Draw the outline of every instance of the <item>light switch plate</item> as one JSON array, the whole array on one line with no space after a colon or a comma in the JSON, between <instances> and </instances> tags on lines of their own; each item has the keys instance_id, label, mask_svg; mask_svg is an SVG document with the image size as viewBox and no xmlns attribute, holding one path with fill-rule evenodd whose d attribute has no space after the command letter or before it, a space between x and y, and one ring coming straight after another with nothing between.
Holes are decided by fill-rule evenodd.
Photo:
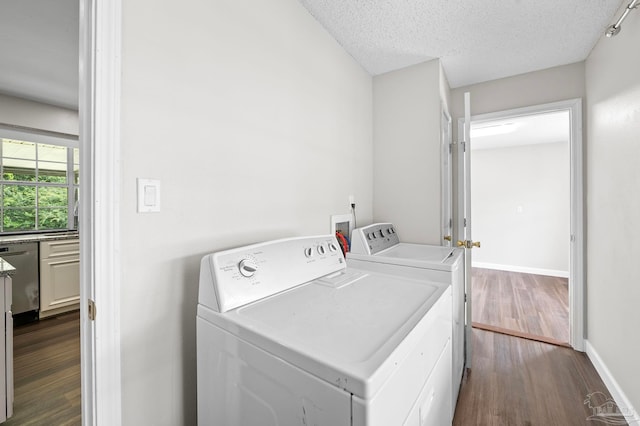
<instances>
[{"instance_id":1,"label":"light switch plate","mask_svg":"<svg viewBox=\"0 0 640 426\"><path fill-rule=\"evenodd\" d=\"M137 178L137 209L138 213L156 212L160 212L160 180Z\"/></svg>"}]
</instances>

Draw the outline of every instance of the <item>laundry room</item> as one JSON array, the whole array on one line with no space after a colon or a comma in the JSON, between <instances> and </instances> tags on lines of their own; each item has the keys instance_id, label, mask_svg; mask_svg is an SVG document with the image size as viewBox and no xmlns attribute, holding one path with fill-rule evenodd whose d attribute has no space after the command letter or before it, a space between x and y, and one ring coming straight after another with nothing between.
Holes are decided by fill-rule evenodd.
<instances>
[{"instance_id":1,"label":"laundry room","mask_svg":"<svg viewBox=\"0 0 640 426\"><path fill-rule=\"evenodd\" d=\"M468 81L446 68L444 60L416 48L398 32L388 36L403 48L360 46L361 58L353 53L338 31L364 32L355 21L346 26L340 17L354 12L358 2L340 2L345 9L325 16L310 0L238 1L101 2L80 0L80 96L74 130L79 137L82 188L80 226L83 296L79 301L84 341L83 390L74 394L86 423L198 425L198 349L197 324L202 259L209 255L280 239L319 238L308 246L339 257L332 249L332 218L350 216L356 229L379 223L384 236L397 231L401 242L446 247L445 259L463 270L463 259L449 260L449 252L478 250L479 241L464 237L457 225L464 203L461 193L464 117L578 99L583 140L584 215L580 236L584 238L584 317L580 334L583 345L576 353L578 368L598 369L591 391L604 391L621 406L640 409L640 389L628 375L640 346L629 325L640 321L634 307L639 295L627 283L637 278L633 269L638 231L632 217L640 206L632 196L639 173L631 160L637 156L639 62L630 53L637 44L640 12L630 10L623 30L613 38L603 33L624 11L628 1L601 2L593 6L600 15L582 26L596 25L587 47L570 58L531 65L527 61L538 56L520 49L527 67L498 71L500 49L466 35L463 41L478 50L451 70L491 70ZM558 393L570 395L582 422L587 394L573 381L569 392L559 380L542 402L531 395L530 403L561 410L566 405ZM398 15L390 2L379 5L390 20L377 28L410 28L427 15ZM531 2L515 2L527 9L512 8L500 17L522 17L522 34L534 32L527 20L541 15ZM485 403L470 398L490 393L504 399L492 401L497 408L510 397L507 384L494 394L475 387L459 395L472 408ZM462 10L474 25L467 34L479 33L482 26L472 17L498 15L473 4ZM435 37L440 44L463 37L450 25ZM545 0L539 6L547 17L561 6ZM249 261L233 271L253 275L256 266ZM479 348L498 348L500 336L496 333ZM544 353L545 360L558 351L531 346L530 353ZM522 375L536 376L532 362L522 369ZM381 66L384 59L396 59L394 69ZM333 15L337 31L321 21ZM464 302L464 294L438 293ZM611 232L611 224L625 224L625 230ZM305 413L320 412L316 406L304 405ZM471 108L464 106L466 92L471 92ZM396 294L399 305L414 300ZM337 259L331 274L345 266ZM312 293L326 298L325 287ZM457 50L452 48L445 54L455 59ZM455 16L447 9L437 16ZM559 360L553 370L560 378ZM449 178L450 193L442 189ZM519 33L501 43L518 39ZM368 58L372 68L361 65Z\"/></svg>"}]
</instances>

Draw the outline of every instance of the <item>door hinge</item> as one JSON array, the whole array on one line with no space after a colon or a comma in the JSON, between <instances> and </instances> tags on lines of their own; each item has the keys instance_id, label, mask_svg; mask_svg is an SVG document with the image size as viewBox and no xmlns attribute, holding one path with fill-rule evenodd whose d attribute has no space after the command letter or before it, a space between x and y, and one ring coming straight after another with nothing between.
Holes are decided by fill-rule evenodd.
<instances>
[{"instance_id":1,"label":"door hinge","mask_svg":"<svg viewBox=\"0 0 640 426\"><path fill-rule=\"evenodd\" d=\"M88 314L89 320L94 321L95 321L96 315L96 306L94 301L90 299L88 301Z\"/></svg>"},{"instance_id":2,"label":"door hinge","mask_svg":"<svg viewBox=\"0 0 640 426\"><path fill-rule=\"evenodd\" d=\"M467 220L468 219L464 218L464 222L462 223L464 223L464 227L468 226L467 225Z\"/></svg>"},{"instance_id":3,"label":"door hinge","mask_svg":"<svg viewBox=\"0 0 640 426\"><path fill-rule=\"evenodd\" d=\"M467 295L465 292L464 297L464 301L466 304L467 300Z\"/></svg>"},{"instance_id":4,"label":"door hinge","mask_svg":"<svg viewBox=\"0 0 640 426\"><path fill-rule=\"evenodd\" d=\"M463 152L466 152L466 143L464 140L462 143L461 141L462 149L463 147Z\"/></svg>"}]
</instances>

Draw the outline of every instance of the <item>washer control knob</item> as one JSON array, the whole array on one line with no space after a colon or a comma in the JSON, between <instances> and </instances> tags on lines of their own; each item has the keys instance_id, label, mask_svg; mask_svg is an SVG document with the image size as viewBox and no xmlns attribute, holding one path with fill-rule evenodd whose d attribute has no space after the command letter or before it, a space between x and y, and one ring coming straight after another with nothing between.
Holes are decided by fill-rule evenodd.
<instances>
[{"instance_id":1,"label":"washer control knob","mask_svg":"<svg viewBox=\"0 0 640 426\"><path fill-rule=\"evenodd\" d=\"M368 236L369 241L370 240L373 238L373 234L372 233L368 233L367 238Z\"/></svg>"},{"instance_id":2,"label":"washer control knob","mask_svg":"<svg viewBox=\"0 0 640 426\"><path fill-rule=\"evenodd\" d=\"M317 250L320 255L324 255L326 253L326 249L324 245L319 245L317 249Z\"/></svg>"},{"instance_id":3,"label":"washer control knob","mask_svg":"<svg viewBox=\"0 0 640 426\"><path fill-rule=\"evenodd\" d=\"M313 255L313 251L311 247L307 247L306 249L305 247L304 253L307 258L311 258Z\"/></svg>"},{"instance_id":4,"label":"washer control knob","mask_svg":"<svg viewBox=\"0 0 640 426\"><path fill-rule=\"evenodd\" d=\"M249 259L243 259L238 265L239 270L241 274L245 277L251 277L256 273L258 268L256 264L253 260Z\"/></svg>"},{"instance_id":5,"label":"washer control knob","mask_svg":"<svg viewBox=\"0 0 640 426\"><path fill-rule=\"evenodd\" d=\"M329 250L332 252L336 252L338 249L336 245L332 242L330 242L329 245Z\"/></svg>"},{"instance_id":6,"label":"washer control knob","mask_svg":"<svg viewBox=\"0 0 640 426\"><path fill-rule=\"evenodd\" d=\"M379 233L380 237L384 237L384 232L381 228L379 231Z\"/></svg>"}]
</instances>

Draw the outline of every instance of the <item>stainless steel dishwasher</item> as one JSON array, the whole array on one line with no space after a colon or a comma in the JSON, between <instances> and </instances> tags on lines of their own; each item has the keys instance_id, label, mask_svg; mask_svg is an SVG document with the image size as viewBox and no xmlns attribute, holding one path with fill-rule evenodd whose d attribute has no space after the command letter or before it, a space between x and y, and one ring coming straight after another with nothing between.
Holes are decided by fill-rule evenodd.
<instances>
[{"instance_id":1,"label":"stainless steel dishwasher","mask_svg":"<svg viewBox=\"0 0 640 426\"><path fill-rule=\"evenodd\" d=\"M38 312L40 303L39 296L39 246L37 242L31 242L27 243L16 243L0 245L0 256L17 269L12 276L12 287L13 293L12 310L14 317L21 314L25 321L38 319Z\"/></svg>"}]
</instances>

